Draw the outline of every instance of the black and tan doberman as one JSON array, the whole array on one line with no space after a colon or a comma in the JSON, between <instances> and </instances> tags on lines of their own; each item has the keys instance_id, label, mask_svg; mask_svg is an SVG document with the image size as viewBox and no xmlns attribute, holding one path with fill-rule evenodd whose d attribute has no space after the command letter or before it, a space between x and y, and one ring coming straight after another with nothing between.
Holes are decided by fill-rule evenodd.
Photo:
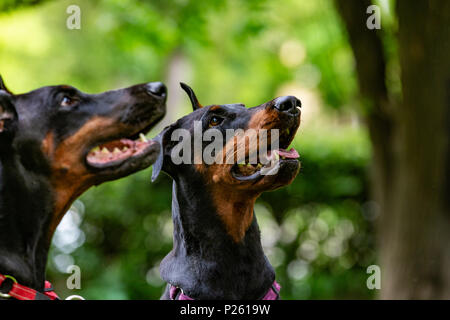
<instances>
[{"instance_id":1,"label":"black and tan doberman","mask_svg":"<svg viewBox=\"0 0 450 320\"><path fill-rule=\"evenodd\" d=\"M293 139L300 124L301 102L293 96L280 97L256 107L248 108L241 104L215 105L201 106L191 88L182 83L183 89L188 93L194 108L193 112L167 127L155 138L162 146L162 152L153 167L153 181L161 170L173 178L172 216L174 225L173 249L163 260L160 267L161 276L169 284L161 299L266 299L278 297L274 271L263 251L260 239L260 232L254 212L255 201L262 192L273 190L291 183L298 173L300 166L297 152L293 149L286 151ZM251 129L258 136L265 130L279 130L279 149L275 150L270 146L275 143L276 136L268 134L264 163L258 154L256 163L249 163L250 156L258 152L262 147L261 143L250 143L248 135L235 135L228 139L223 139L222 150L214 154L218 161L210 163L195 161L194 156L190 156L193 164L175 161L173 157L175 146L179 145L178 139L171 137L177 129L187 130L192 134L186 143L195 145L195 122L200 126L203 134L210 129L216 129L225 136L228 129L241 129L248 133ZM238 160L238 147L244 145L245 157ZM201 144L202 152L211 142L205 140ZM268 174L267 168L276 168L275 174Z\"/></svg>"},{"instance_id":2,"label":"black and tan doberman","mask_svg":"<svg viewBox=\"0 0 450 320\"><path fill-rule=\"evenodd\" d=\"M0 297L7 297L13 286L12 277L21 285L42 292L44 288L45 272L48 251L54 231L73 201L91 186L123 177L148 167L157 159L161 145L142 136L165 115L166 87L160 82L147 83L94 95L83 93L73 87L65 85L44 87L25 94L16 95L8 91L0 77Z\"/></svg>"}]
</instances>

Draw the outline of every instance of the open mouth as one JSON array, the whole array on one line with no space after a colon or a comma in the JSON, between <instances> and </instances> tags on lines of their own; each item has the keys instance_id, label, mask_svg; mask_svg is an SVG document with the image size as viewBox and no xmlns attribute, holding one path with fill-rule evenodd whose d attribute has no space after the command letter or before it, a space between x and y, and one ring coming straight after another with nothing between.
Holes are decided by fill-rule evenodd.
<instances>
[{"instance_id":1,"label":"open mouth","mask_svg":"<svg viewBox=\"0 0 450 320\"><path fill-rule=\"evenodd\" d=\"M158 143L146 137L143 132L141 132L129 138L124 138L115 140L101 144L92 149L87 155L86 159L88 164L93 167L99 169L104 169L119 166L125 162L132 159L141 158L153 152Z\"/></svg>"},{"instance_id":2,"label":"open mouth","mask_svg":"<svg viewBox=\"0 0 450 320\"><path fill-rule=\"evenodd\" d=\"M233 177L239 180L244 181L253 180L259 178L261 178L266 175L271 175L276 174L279 168L284 162L291 161L298 161L299 155L297 151L293 147L288 151L284 149L280 148L281 149L269 151L265 160L263 161L259 161L256 164L248 162L234 164L232 168L232 173Z\"/></svg>"},{"instance_id":3,"label":"open mouth","mask_svg":"<svg viewBox=\"0 0 450 320\"><path fill-rule=\"evenodd\" d=\"M266 156L262 160L259 155L256 161L249 161L250 156L246 156L245 160L235 164L232 166L231 171L233 177L238 180L245 181L256 180L261 178L266 175L275 175L282 164L286 162L290 162L294 161L298 162L299 154L294 148L287 150L295 135L290 133L295 130L286 129L280 136L279 140L281 148L275 150L271 150L270 145Z\"/></svg>"}]
</instances>

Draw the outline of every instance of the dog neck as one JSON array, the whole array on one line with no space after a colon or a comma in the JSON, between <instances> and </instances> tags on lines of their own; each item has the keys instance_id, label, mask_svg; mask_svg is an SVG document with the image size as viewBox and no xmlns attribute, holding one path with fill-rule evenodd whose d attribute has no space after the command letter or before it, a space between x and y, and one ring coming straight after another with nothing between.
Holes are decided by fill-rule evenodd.
<instances>
[{"instance_id":1,"label":"dog neck","mask_svg":"<svg viewBox=\"0 0 450 320\"><path fill-rule=\"evenodd\" d=\"M262 297L274 281L275 273L264 253L261 245L260 232L256 219L253 214L253 202L246 207L241 208L241 215L246 216L249 209L251 221L241 240L237 243L230 234L222 217L224 213L214 206L211 195L205 188L195 188L191 186L205 186L203 181L194 181L191 177L185 181L181 178L177 179L173 185L172 215L174 226L173 249L162 262L160 268L162 278L169 283L180 287L191 297L195 299L258 299ZM231 215L239 215L235 210Z\"/></svg>"},{"instance_id":2,"label":"dog neck","mask_svg":"<svg viewBox=\"0 0 450 320\"><path fill-rule=\"evenodd\" d=\"M6 157L3 153L0 164L0 273L13 276L22 284L42 292L44 286L47 255L50 245L46 231L49 225L52 214L52 198L48 181L41 175L26 170L15 156Z\"/></svg>"}]
</instances>

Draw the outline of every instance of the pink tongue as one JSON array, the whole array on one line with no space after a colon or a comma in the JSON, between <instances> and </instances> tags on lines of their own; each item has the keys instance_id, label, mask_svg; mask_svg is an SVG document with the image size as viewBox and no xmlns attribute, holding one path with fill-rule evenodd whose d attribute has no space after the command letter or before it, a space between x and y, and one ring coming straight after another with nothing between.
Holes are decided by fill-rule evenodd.
<instances>
[{"instance_id":1,"label":"pink tongue","mask_svg":"<svg viewBox=\"0 0 450 320\"><path fill-rule=\"evenodd\" d=\"M299 155L297 151L293 148L292 148L288 151L281 149L279 149L278 152L279 156L285 157L286 158L295 159L299 158Z\"/></svg>"}]
</instances>

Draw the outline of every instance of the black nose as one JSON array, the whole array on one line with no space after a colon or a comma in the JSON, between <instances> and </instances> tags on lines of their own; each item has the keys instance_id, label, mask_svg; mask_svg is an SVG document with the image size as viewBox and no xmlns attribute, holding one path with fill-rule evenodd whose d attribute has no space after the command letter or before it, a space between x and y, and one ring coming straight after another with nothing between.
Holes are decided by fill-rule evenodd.
<instances>
[{"instance_id":1,"label":"black nose","mask_svg":"<svg viewBox=\"0 0 450 320\"><path fill-rule=\"evenodd\" d=\"M165 98L167 95L167 89L165 85L163 83L159 82L151 82L146 85L147 92L153 95L158 97Z\"/></svg>"},{"instance_id":2,"label":"black nose","mask_svg":"<svg viewBox=\"0 0 450 320\"><path fill-rule=\"evenodd\" d=\"M286 112L290 113L295 114L299 113L299 108L301 108L301 101L295 97L293 96L284 96L276 99L274 104L274 108L281 112Z\"/></svg>"}]
</instances>

